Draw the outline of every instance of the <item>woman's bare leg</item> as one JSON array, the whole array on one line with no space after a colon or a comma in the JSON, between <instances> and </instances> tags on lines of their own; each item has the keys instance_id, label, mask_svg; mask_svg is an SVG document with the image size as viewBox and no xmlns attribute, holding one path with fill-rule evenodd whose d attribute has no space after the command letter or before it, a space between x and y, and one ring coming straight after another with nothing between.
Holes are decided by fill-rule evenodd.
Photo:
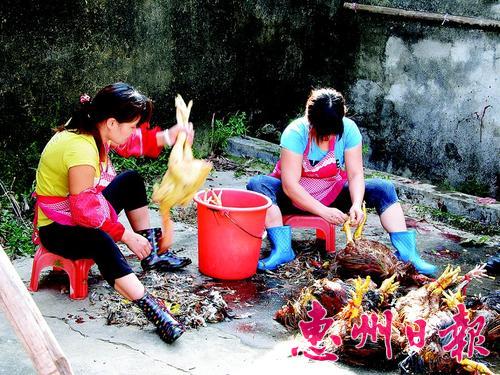
<instances>
[{"instance_id":1,"label":"woman's bare leg","mask_svg":"<svg viewBox=\"0 0 500 375\"><path fill-rule=\"evenodd\" d=\"M407 230L404 214L400 203L396 202L387 208L380 216L380 220L381 224L388 233L399 232L403 232Z\"/></svg>"},{"instance_id":2,"label":"woman's bare leg","mask_svg":"<svg viewBox=\"0 0 500 375\"><path fill-rule=\"evenodd\" d=\"M150 219L148 207L144 206L130 211L127 211L126 214L132 228L136 232L141 230L148 229L151 227L150 223Z\"/></svg>"},{"instance_id":3,"label":"woman's bare leg","mask_svg":"<svg viewBox=\"0 0 500 375\"><path fill-rule=\"evenodd\" d=\"M271 205L271 206L267 211L265 220L265 224L266 228L283 226L283 219L281 211L277 205Z\"/></svg>"},{"instance_id":4,"label":"woman's bare leg","mask_svg":"<svg viewBox=\"0 0 500 375\"><path fill-rule=\"evenodd\" d=\"M139 280L135 274L132 273L117 279L115 281L114 287L116 291L126 298L131 301L137 300L143 297L145 293L145 289L143 285Z\"/></svg>"}]
</instances>

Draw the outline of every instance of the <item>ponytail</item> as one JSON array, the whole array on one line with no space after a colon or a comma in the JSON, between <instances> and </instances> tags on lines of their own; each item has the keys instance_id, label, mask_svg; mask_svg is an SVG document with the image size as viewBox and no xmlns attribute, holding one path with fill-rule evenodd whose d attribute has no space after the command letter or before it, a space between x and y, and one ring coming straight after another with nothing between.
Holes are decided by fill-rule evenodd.
<instances>
[{"instance_id":1,"label":"ponytail","mask_svg":"<svg viewBox=\"0 0 500 375\"><path fill-rule=\"evenodd\" d=\"M93 136L96 142L101 160L105 158L106 152L97 127L97 124L109 118L114 118L119 122L128 122L133 121L139 118L139 123L149 122L152 114L152 104L151 100L126 83L119 82L107 86L102 89L92 99L87 93L80 96L79 103L68 122L58 127L56 131L70 130L82 134L88 134Z\"/></svg>"}]
</instances>

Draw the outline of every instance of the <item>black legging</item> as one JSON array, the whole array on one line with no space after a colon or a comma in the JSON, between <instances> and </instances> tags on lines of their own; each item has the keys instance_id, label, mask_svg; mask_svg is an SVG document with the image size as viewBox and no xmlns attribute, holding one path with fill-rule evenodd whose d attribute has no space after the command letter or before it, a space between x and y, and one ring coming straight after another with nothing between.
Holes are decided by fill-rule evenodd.
<instances>
[{"instance_id":1,"label":"black legging","mask_svg":"<svg viewBox=\"0 0 500 375\"><path fill-rule=\"evenodd\" d=\"M44 247L51 252L69 259L91 258L95 261L104 279L114 288L115 280L133 272L123 255L114 241L108 234L101 230L77 226L67 226L54 223L39 228L40 239ZM118 215L122 210L129 211L148 205L144 181L136 171L125 171L119 175L103 190L103 194L113 207Z\"/></svg>"}]
</instances>

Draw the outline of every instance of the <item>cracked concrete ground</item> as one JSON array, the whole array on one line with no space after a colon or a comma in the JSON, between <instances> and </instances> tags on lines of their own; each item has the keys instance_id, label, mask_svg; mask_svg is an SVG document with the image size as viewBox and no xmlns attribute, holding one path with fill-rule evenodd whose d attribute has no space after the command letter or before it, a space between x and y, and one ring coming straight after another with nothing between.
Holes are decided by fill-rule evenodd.
<instances>
[{"instance_id":1,"label":"cracked concrete ground","mask_svg":"<svg viewBox=\"0 0 500 375\"><path fill-rule=\"evenodd\" d=\"M310 361L303 357L290 357L291 348L297 343L293 335L272 319L275 312L284 302L284 293L273 293L276 285L266 284L263 290L251 289L256 285L250 280L234 284L236 289L249 286L251 291L246 304L239 313L247 317L204 327L186 332L182 338L172 345L165 345L154 332L152 326L142 330L134 326L107 326L105 318L99 318L100 305L89 300L73 301L62 291L66 286L58 282L51 282L45 277L38 292L32 295L70 362L76 374L252 374L271 369L277 369L281 372L301 373L332 372L340 374L372 374L377 372L355 368L332 362ZM456 241L456 236L467 236L443 225L410 218L407 223L417 228L423 256L441 265L448 263L461 264L466 271L498 249L490 246L463 248ZM35 374L27 355L5 319L0 319L0 374ZM184 248L182 254L190 257L194 262L184 271L197 275L197 231L196 226L176 222L176 241L174 249ZM229 187L244 188L248 176L236 177L233 172L214 172L206 183L212 187ZM388 243L388 238L381 228L376 215L370 213L365 236ZM14 265L27 286L30 277L32 258L23 258L15 261ZM98 270L94 267L89 289L108 288L98 276ZM485 294L489 290L498 289L498 281L477 285L475 291ZM294 238L299 241L314 235L312 231L294 231ZM337 230L337 246L343 246L345 241ZM160 219L156 212L152 211L153 224L159 224ZM140 264L135 260L132 265L136 271L140 270Z\"/></svg>"}]
</instances>

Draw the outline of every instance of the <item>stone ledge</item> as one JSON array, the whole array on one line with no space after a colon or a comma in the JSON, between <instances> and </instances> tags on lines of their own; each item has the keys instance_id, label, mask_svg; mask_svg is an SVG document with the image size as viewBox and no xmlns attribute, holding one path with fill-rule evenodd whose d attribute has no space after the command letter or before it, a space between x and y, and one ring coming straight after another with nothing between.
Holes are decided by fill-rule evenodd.
<instances>
[{"instance_id":1,"label":"stone ledge","mask_svg":"<svg viewBox=\"0 0 500 375\"><path fill-rule=\"evenodd\" d=\"M452 214L466 217L473 220L477 220L485 224L496 225L500 225L500 203L488 204L489 205L481 204L476 202L477 197L457 192L451 192L447 193L438 191L435 186L383 172L369 169L365 169L365 172L368 177L376 177L390 179L394 184L401 199L414 203L440 210ZM230 154L241 157L248 157L262 160L272 164L276 163L279 157L280 150L279 145L269 142L247 136L230 138L226 150Z\"/></svg>"}]
</instances>

